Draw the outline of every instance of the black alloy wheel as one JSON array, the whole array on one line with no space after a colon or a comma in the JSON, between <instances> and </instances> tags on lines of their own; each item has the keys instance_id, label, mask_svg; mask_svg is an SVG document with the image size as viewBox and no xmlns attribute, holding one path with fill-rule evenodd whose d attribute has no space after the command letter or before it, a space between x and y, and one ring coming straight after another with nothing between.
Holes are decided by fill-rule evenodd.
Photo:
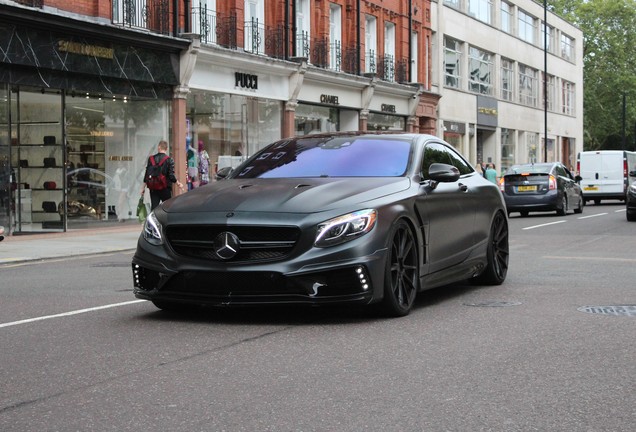
<instances>
[{"instance_id":1,"label":"black alloy wheel","mask_svg":"<svg viewBox=\"0 0 636 432\"><path fill-rule=\"evenodd\" d=\"M487 285L499 285L503 283L507 275L509 256L509 233L507 220L502 212L497 212L492 223L487 252L487 263L486 267L482 273L474 279L475 283Z\"/></svg>"},{"instance_id":2,"label":"black alloy wheel","mask_svg":"<svg viewBox=\"0 0 636 432\"><path fill-rule=\"evenodd\" d=\"M394 317L404 316L409 313L414 303L419 284L418 258L416 241L407 223L402 220L395 224L389 247L385 276L383 308L385 313Z\"/></svg>"}]
</instances>

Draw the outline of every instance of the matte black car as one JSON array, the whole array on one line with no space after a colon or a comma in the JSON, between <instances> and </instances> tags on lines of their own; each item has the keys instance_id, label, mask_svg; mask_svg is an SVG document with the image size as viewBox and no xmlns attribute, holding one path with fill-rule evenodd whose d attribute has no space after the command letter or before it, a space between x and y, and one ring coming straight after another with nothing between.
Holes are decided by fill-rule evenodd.
<instances>
[{"instance_id":1,"label":"matte black car","mask_svg":"<svg viewBox=\"0 0 636 432\"><path fill-rule=\"evenodd\" d=\"M499 184L505 200L508 215L513 212L520 212L521 216L526 216L531 212L545 212L556 211L557 215L566 215L568 211L572 210L576 213L582 213L584 205L584 200L581 188L576 179L564 165L558 162L550 163L523 164L511 166L504 174L500 180Z\"/></svg>"},{"instance_id":2,"label":"matte black car","mask_svg":"<svg viewBox=\"0 0 636 432\"><path fill-rule=\"evenodd\" d=\"M226 306L260 304L378 304L389 316L408 315L418 291L469 279L479 283L498 285L505 280L508 267L508 221L502 196L497 186L484 179L453 148L434 136L413 134L336 133L285 139L268 146L241 164L225 178L166 201L147 217L133 260L134 296L152 301L160 309L182 309L184 305Z\"/></svg>"},{"instance_id":3,"label":"matte black car","mask_svg":"<svg viewBox=\"0 0 636 432\"><path fill-rule=\"evenodd\" d=\"M628 221L636 221L636 170L629 172L630 182L626 195L626 217Z\"/></svg>"}]
</instances>

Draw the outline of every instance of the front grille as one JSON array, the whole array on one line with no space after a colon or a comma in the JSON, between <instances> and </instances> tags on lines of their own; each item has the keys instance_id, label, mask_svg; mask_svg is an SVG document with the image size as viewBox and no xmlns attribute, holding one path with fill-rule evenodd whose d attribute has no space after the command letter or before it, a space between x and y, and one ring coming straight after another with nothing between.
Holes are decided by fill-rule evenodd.
<instances>
[{"instance_id":1,"label":"front grille","mask_svg":"<svg viewBox=\"0 0 636 432\"><path fill-rule=\"evenodd\" d=\"M243 226L209 225L188 226L169 226L166 231L166 237L169 244L176 253L185 257L237 263L252 262L263 262L281 260L289 256L300 236L299 227ZM237 236L240 242L240 246L238 254L230 259L223 260L217 256L214 245L216 237L223 232L229 232Z\"/></svg>"}]
</instances>

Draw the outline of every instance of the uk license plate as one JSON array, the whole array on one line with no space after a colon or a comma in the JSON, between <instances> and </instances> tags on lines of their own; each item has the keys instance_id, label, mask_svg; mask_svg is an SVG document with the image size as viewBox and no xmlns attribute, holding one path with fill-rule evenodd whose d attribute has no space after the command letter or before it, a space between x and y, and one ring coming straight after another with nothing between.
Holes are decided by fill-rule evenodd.
<instances>
[{"instance_id":1,"label":"uk license plate","mask_svg":"<svg viewBox=\"0 0 636 432\"><path fill-rule=\"evenodd\" d=\"M532 192L536 191L537 188L536 185L532 185L534 186L518 186L517 191L520 192Z\"/></svg>"},{"instance_id":2,"label":"uk license plate","mask_svg":"<svg viewBox=\"0 0 636 432\"><path fill-rule=\"evenodd\" d=\"M587 186L583 188L585 189L583 190L588 191L597 191L599 188L596 186Z\"/></svg>"}]
</instances>

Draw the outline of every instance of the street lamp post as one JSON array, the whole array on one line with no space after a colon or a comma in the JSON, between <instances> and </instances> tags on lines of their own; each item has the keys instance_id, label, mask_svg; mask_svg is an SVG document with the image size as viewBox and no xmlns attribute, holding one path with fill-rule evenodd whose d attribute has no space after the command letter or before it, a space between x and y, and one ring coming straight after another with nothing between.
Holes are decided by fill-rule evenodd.
<instances>
[{"instance_id":1,"label":"street lamp post","mask_svg":"<svg viewBox=\"0 0 636 432\"><path fill-rule=\"evenodd\" d=\"M544 162L547 162L548 154L548 99L547 101L548 93L547 82L548 78L547 71L547 43L548 39L547 10L547 0L543 0L544 14L544 44L543 48L544 52L544 75L543 86L544 118Z\"/></svg>"}]
</instances>

